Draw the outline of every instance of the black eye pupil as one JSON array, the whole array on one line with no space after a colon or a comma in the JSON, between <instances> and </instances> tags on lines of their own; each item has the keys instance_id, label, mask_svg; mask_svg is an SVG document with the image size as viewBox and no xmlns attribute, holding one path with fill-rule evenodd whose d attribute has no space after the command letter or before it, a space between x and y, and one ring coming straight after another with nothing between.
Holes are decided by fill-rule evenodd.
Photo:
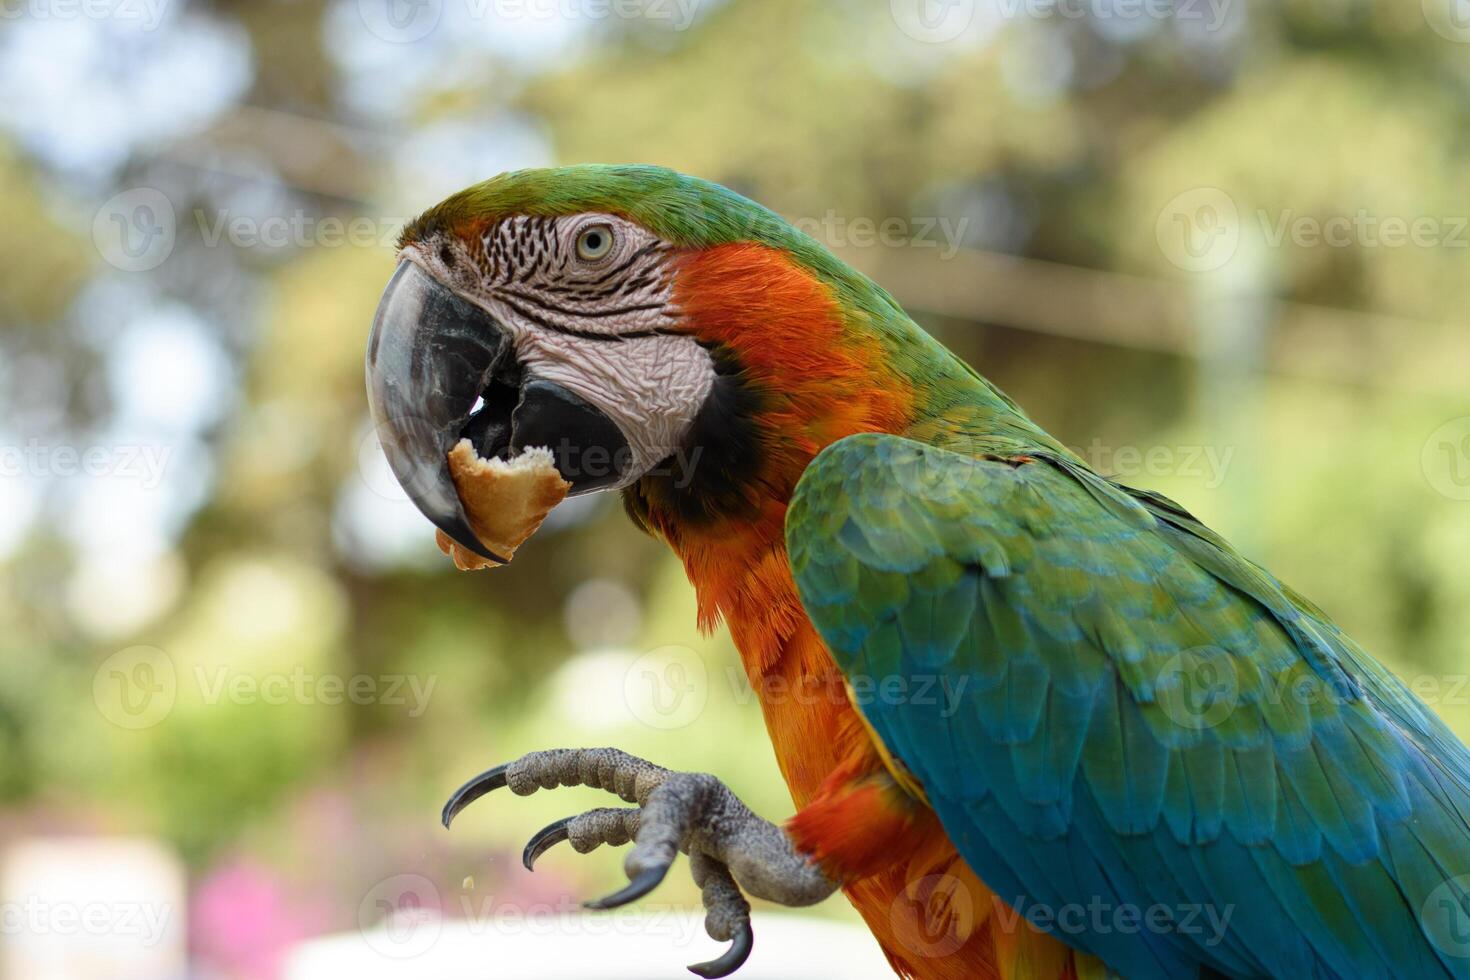
<instances>
[{"instance_id":1,"label":"black eye pupil","mask_svg":"<svg viewBox=\"0 0 1470 980\"><path fill-rule=\"evenodd\" d=\"M601 247L601 235L595 232L588 235L587 240L588 249L595 250Z\"/></svg>"}]
</instances>

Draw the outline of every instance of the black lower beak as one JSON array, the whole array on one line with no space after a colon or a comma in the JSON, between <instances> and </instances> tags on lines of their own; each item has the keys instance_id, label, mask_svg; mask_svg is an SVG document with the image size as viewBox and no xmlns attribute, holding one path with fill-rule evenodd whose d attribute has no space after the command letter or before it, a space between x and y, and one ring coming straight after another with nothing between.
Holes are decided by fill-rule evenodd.
<instances>
[{"instance_id":1,"label":"black lower beak","mask_svg":"<svg viewBox=\"0 0 1470 980\"><path fill-rule=\"evenodd\" d=\"M547 380L531 378L522 386L520 399L512 416L510 447L515 454L530 446L543 446L551 450L556 467L564 479L572 484L571 495L586 493L617 485L631 465L631 450L618 427L603 413L580 396L563 386Z\"/></svg>"},{"instance_id":2,"label":"black lower beak","mask_svg":"<svg viewBox=\"0 0 1470 980\"><path fill-rule=\"evenodd\" d=\"M448 469L447 453L462 438L470 439L481 457L509 457L530 446L546 446L575 494L617 485L628 468L631 454L622 432L605 414L560 384L524 375L516 360L508 332L487 312L449 289L411 261L402 261L386 288L375 317L365 359L369 407L386 457L394 475L422 513L453 540L484 558L505 562L479 542L470 525Z\"/></svg>"}]
</instances>

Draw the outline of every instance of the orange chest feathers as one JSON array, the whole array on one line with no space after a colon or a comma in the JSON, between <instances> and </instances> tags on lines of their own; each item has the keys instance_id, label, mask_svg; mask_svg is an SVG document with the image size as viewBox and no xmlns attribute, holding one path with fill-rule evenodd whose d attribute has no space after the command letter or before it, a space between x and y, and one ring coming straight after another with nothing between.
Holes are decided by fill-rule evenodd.
<instances>
[{"instance_id":1,"label":"orange chest feathers","mask_svg":"<svg viewBox=\"0 0 1470 980\"><path fill-rule=\"evenodd\" d=\"M931 809L901 789L848 695L845 679L799 603L784 543L785 510L801 474L823 448L854 432L904 432L915 420L914 385L896 374L873 332L854 329L830 290L780 252L747 244L707 249L690 258L680 277L677 301L697 335L729 358L745 401L729 420L754 426L745 466L726 475L716 464L692 475L729 476L693 494L699 508L660 485L647 484L631 509L643 525L666 540L681 559L698 595L700 626L709 631L725 620L763 712L781 771L799 811L786 827L797 846L837 878L900 975L927 980L1027 977L1049 980L1076 975L1071 952L1054 938L1035 932L984 887L960 857ZM705 435L713 441L727 435L724 425Z\"/></svg>"},{"instance_id":2,"label":"orange chest feathers","mask_svg":"<svg viewBox=\"0 0 1470 980\"><path fill-rule=\"evenodd\" d=\"M780 769L799 811L787 828L799 845L844 881L844 892L870 928L898 975L919 980L969 980L973 978L1075 978L1079 969L1071 950L1054 938L1033 930L974 876L929 808L909 797L890 779L880 751L850 700L844 678L800 605L784 548L765 536L724 535L706 547L686 538L682 556L699 595L701 623L710 629L720 617L726 621L762 710ZM732 548L744 544L756 546L745 562L727 563Z\"/></svg>"}]
</instances>

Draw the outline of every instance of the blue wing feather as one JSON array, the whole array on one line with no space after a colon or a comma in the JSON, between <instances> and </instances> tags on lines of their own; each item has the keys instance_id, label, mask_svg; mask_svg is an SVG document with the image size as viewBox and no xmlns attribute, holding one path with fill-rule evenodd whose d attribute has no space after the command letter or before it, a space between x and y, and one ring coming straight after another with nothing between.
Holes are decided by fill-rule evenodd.
<instances>
[{"instance_id":1,"label":"blue wing feather","mask_svg":"<svg viewBox=\"0 0 1470 980\"><path fill-rule=\"evenodd\" d=\"M799 484L787 521L788 548L802 604L848 676L906 678L896 690L943 689L943 698L875 695L857 705L887 749L911 771L966 861L1007 902L1102 910L1062 936L1130 978L1191 976L1210 970L1233 976L1470 976L1470 851L1470 753L1431 711L1313 607L1246 560L1170 500L1113 486L1065 456L1020 446L972 458L894 436L871 434L847 438L820 453ZM1116 915L1141 917L1161 915L1153 928L1118 928Z\"/></svg>"}]
</instances>

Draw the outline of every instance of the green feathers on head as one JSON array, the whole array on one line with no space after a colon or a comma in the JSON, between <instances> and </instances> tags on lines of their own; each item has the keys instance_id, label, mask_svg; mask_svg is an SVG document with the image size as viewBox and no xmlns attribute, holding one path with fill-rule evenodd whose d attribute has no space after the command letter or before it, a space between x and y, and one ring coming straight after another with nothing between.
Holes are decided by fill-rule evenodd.
<instances>
[{"instance_id":1,"label":"green feathers on head","mask_svg":"<svg viewBox=\"0 0 1470 980\"><path fill-rule=\"evenodd\" d=\"M666 241L682 248L701 249L749 242L779 250L830 288L849 329L878 337L902 372L913 378L936 412L952 401L983 404L987 415L999 412L1019 414L1012 403L916 325L887 291L837 258L826 246L762 205L719 184L655 165L583 165L507 172L461 191L425 211L405 228L400 245L444 231L465 235L478 234L480 226L510 215L557 216L591 212L612 213L638 223Z\"/></svg>"},{"instance_id":2,"label":"green feathers on head","mask_svg":"<svg viewBox=\"0 0 1470 980\"><path fill-rule=\"evenodd\" d=\"M506 172L457 193L425 212L406 229L405 238L417 237L418 232L444 226L453 227L483 219L517 214L553 216L590 212L614 213L636 221L665 240L682 247L701 248L743 240L758 241L787 250L803 246L822 248L816 241L798 242L799 233L771 210L720 185L660 167L641 165L588 165Z\"/></svg>"},{"instance_id":3,"label":"green feathers on head","mask_svg":"<svg viewBox=\"0 0 1470 980\"><path fill-rule=\"evenodd\" d=\"M583 165L507 172L458 192L426 211L406 226L399 245L445 230L462 230L476 223L511 215L556 216L589 212L611 213L632 220L676 246L698 249L749 241L784 251L835 290L841 302L882 318L905 315L886 292L836 258L825 246L766 207L719 184L655 165Z\"/></svg>"}]
</instances>

